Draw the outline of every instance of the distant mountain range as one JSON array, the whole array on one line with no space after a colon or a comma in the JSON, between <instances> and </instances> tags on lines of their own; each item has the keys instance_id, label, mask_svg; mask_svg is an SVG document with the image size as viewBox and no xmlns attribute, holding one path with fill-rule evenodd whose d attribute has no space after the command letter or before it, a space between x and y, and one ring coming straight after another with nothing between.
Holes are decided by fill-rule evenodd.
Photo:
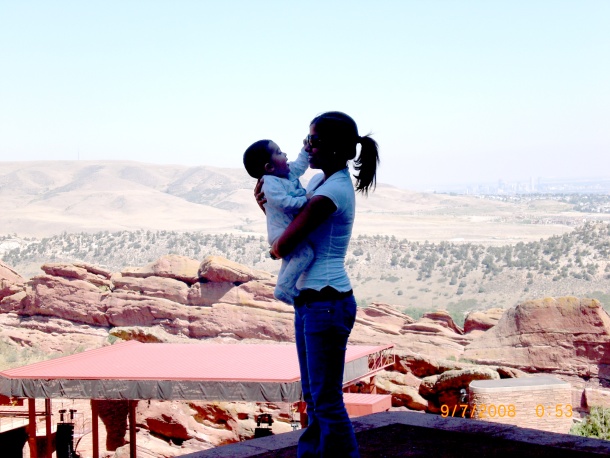
<instances>
[{"instance_id":1,"label":"distant mountain range","mask_svg":"<svg viewBox=\"0 0 610 458\"><path fill-rule=\"evenodd\" d=\"M0 162L0 233L41 238L62 233L134 230L202 231L208 233L233 233L245 235L265 235L265 220L253 197L254 180L241 169L228 169L200 166L159 165L122 161L45 161L41 162ZM412 240L461 240L485 243L508 243L562 233L587 216L571 211L570 205L554 202L548 205L537 205L493 202L466 196L451 196L420 193L380 184L375 192L358 200L355 234L375 234L394 235ZM316 172L309 170L304 182Z\"/></svg>"}]
</instances>

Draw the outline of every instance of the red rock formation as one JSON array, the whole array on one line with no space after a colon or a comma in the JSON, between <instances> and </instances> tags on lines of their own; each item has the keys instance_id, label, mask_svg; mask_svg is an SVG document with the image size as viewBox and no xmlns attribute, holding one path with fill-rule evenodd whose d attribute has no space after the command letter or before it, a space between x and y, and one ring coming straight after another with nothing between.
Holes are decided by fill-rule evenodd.
<instances>
[{"instance_id":1,"label":"red rock formation","mask_svg":"<svg viewBox=\"0 0 610 458\"><path fill-rule=\"evenodd\" d=\"M592 407L597 406L606 408L610 408L610 390L601 388L596 388L588 387L584 389L583 402L584 406L588 411Z\"/></svg>"},{"instance_id":2,"label":"red rock formation","mask_svg":"<svg viewBox=\"0 0 610 458\"><path fill-rule=\"evenodd\" d=\"M0 261L0 301L3 301L7 297L14 295L23 291L24 287L25 279L8 266Z\"/></svg>"},{"instance_id":3,"label":"red rock formation","mask_svg":"<svg viewBox=\"0 0 610 458\"><path fill-rule=\"evenodd\" d=\"M109 289L112 284L109 280L108 276L96 273L93 273L87 270L88 265L84 264L80 264L80 267L74 264L56 263L46 263L41 268L46 274L51 276L62 277L66 279L76 279L86 281L97 286L103 286ZM96 268L95 270L99 272Z\"/></svg>"},{"instance_id":4,"label":"red rock formation","mask_svg":"<svg viewBox=\"0 0 610 458\"><path fill-rule=\"evenodd\" d=\"M134 339L144 342L166 342L199 339L293 342L293 308L273 299L274 278L265 272L259 272L217 257L207 257L195 271L193 262L166 257L143 268L130 268L116 274L91 265L50 263L42 266L45 273L11 289L0 305L1 316L0 328L14 342L59 351L69 334L75 347L90 348L101 345L109 335L124 339ZM252 436L254 429L254 411L229 406L189 405L194 413L188 422L185 404L180 402L180 413L173 412L167 404L148 411L147 405L138 409L149 413L139 415L139 423L152 431L144 440L157 450L164 447L157 437L166 438L165 448L176 442L214 444L229 443ZM390 305L376 303L360 311L351 339L352 344L376 344L391 342L401 347L447 357L462 354L464 338L456 333L444 316L435 321L427 317L422 325L431 329L429 333L413 332L403 329L414 321ZM420 380L410 373L394 373L384 381L376 380L379 391L394 391L394 405L426 410L428 401L417 393ZM117 448L117 456L125 453L122 420L109 420L109 448ZM290 429L286 414L266 406L267 411L284 420L274 423L274 429ZM137 453L147 456L148 451L139 449Z\"/></svg>"},{"instance_id":5,"label":"red rock formation","mask_svg":"<svg viewBox=\"0 0 610 458\"><path fill-rule=\"evenodd\" d=\"M464 357L484 364L497 364L519 368L531 372L549 372L610 380L610 318L597 300L563 297L561 298L548 298L525 302L506 311L496 326L483 334L466 347Z\"/></svg>"},{"instance_id":6,"label":"red rock formation","mask_svg":"<svg viewBox=\"0 0 610 458\"><path fill-rule=\"evenodd\" d=\"M111 277L114 291L120 290L133 291L148 297L165 299L182 304L188 304L189 287L185 282L172 278L168 278L157 276L151 276L142 278L125 276L120 274L116 274Z\"/></svg>"},{"instance_id":7,"label":"red rock formation","mask_svg":"<svg viewBox=\"0 0 610 458\"><path fill-rule=\"evenodd\" d=\"M5 280L9 283L24 283L24 278L15 271L12 268L0 261L0 280Z\"/></svg>"},{"instance_id":8,"label":"red rock formation","mask_svg":"<svg viewBox=\"0 0 610 458\"><path fill-rule=\"evenodd\" d=\"M162 436L167 439L171 439L179 441L190 440L193 436L189 424L192 419L192 415L188 405L182 402L167 402L152 401L148 402L140 402L136 411L136 424L144 426L152 433Z\"/></svg>"},{"instance_id":9,"label":"red rock formation","mask_svg":"<svg viewBox=\"0 0 610 458\"><path fill-rule=\"evenodd\" d=\"M74 322L106 327L110 325L106 311L105 300L110 293L103 288L87 281L71 277L63 277L48 275L43 275L32 278L28 283L27 296L21 303L21 309L16 311L21 315L31 316L38 315L50 316L63 318Z\"/></svg>"},{"instance_id":10,"label":"red rock formation","mask_svg":"<svg viewBox=\"0 0 610 458\"><path fill-rule=\"evenodd\" d=\"M419 394L430 401L429 407L429 411L433 412L437 411L442 405L446 405L452 408L457 405L467 403L462 400L462 395L467 393L470 383L475 380L484 380L499 379L500 377L496 371L490 368L479 366L461 370L450 370L438 375L433 375L423 379L419 389Z\"/></svg>"},{"instance_id":11,"label":"red rock formation","mask_svg":"<svg viewBox=\"0 0 610 458\"><path fill-rule=\"evenodd\" d=\"M124 269L121 273L124 277L149 277L154 276L172 278L182 281L190 285L198 281L199 279L198 271L199 267L199 262L184 256L176 255L166 255L143 267L132 267Z\"/></svg>"},{"instance_id":12,"label":"red rock formation","mask_svg":"<svg viewBox=\"0 0 610 458\"><path fill-rule=\"evenodd\" d=\"M0 303L0 312L13 312L22 317L44 316L68 320L73 323L109 330L114 327L155 328L174 336L201 339L251 339L280 342L293 340L293 308L273 299L274 278L266 272L257 271L216 256L208 256L202 263L179 256L168 255L144 267L129 268L117 273L83 263L70 264L50 263L42 266L46 274L34 277L21 286L12 286ZM381 342L393 342L396 346L445 357L459 356L468 340L456 333L452 320L444 316L426 318L419 324L390 305L374 303L370 307L360 310L351 339L351 344L377 344Z\"/></svg>"},{"instance_id":13,"label":"red rock formation","mask_svg":"<svg viewBox=\"0 0 610 458\"><path fill-rule=\"evenodd\" d=\"M98 400L98 409L99 417L102 421L106 429L106 450L113 451L122 446L126 443L125 436L127 431L128 419L128 401L118 400Z\"/></svg>"},{"instance_id":14,"label":"red rock formation","mask_svg":"<svg viewBox=\"0 0 610 458\"><path fill-rule=\"evenodd\" d=\"M475 331L486 331L496 325L506 310L499 308L493 308L483 311L474 311L469 313L466 317L464 325L464 332L469 333Z\"/></svg>"},{"instance_id":15,"label":"red rock formation","mask_svg":"<svg viewBox=\"0 0 610 458\"><path fill-rule=\"evenodd\" d=\"M424 411L428 410L429 406L429 402L418 393L418 388L410 385L413 381L408 380L408 375L403 374L396 372L390 372L384 371L375 376L374 382L377 394L392 394L392 407L406 407L413 410Z\"/></svg>"},{"instance_id":16,"label":"red rock formation","mask_svg":"<svg viewBox=\"0 0 610 458\"><path fill-rule=\"evenodd\" d=\"M197 339L264 341L293 341L293 308L273 299L274 280L272 276L217 257L208 257L202 263L182 257L168 256L143 268L129 268L118 274L87 264L44 264L45 274L26 281L4 264L0 268L0 331L13 342L58 351L67 339L84 348L101 345L109 335L146 342L164 342ZM458 403L461 390L473 379L522 376L522 370L554 370L566 374L604 377L608 372L610 319L596 301L561 298L535 301L521 305L505 313L495 326L490 328L500 311L480 315L472 314L465 327L469 335L465 335L446 312L429 313L416 322L390 305L377 303L358 311L357 321L350 339L351 344L395 344L397 360L391 370L382 372L370 382L381 393L393 393L393 405L438 412L439 404ZM139 424L146 426L155 434L178 442L227 443L252 436L254 425L252 412L235 407L191 404L187 409L182 402L176 414L167 405L156 407L149 414L139 414ZM462 357L503 366L482 368L458 360ZM286 415L269 407L276 417Z\"/></svg>"},{"instance_id":17,"label":"red rock formation","mask_svg":"<svg viewBox=\"0 0 610 458\"><path fill-rule=\"evenodd\" d=\"M400 334L412 334L432 336L442 337L446 340L454 341L461 346L466 345L470 340L470 336L464 336L462 330L454 322L450 315L445 311L439 311L427 313L420 319L415 322L405 324L400 330ZM450 356L448 354L438 356Z\"/></svg>"},{"instance_id":18,"label":"red rock formation","mask_svg":"<svg viewBox=\"0 0 610 458\"><path fill-rule=\"evenodd\" d=\"M457 326L452 318L447 311L443 310L438 311L430 312L425 313L420 321L421 322L425 322L428 320L434 323L436 323L452 331L457 334L463 334L463 330L458 326Z\"/></svg>"},{"instance_id":19,"label":"red rock formation","mask_svg":"<svg viewBox=\"0 0 610 458\"><path fill-rule=\"evenodd\" d=\"M266 272L255 270L218 256L208 256L201 264L199 268L199 278L203 280L214 282L222 282L243 283L255 280L268 280L272 276Z\"/></svg>"},{"instance_id":20,"label":"red rock formation","mask_svg":"<svg viewBox=\"0 0 610 458\"><path fill-rule=\"evenodd\" d=\"M119 273L111 274L87 265L45 264L42 269L48 274L35 277L28 281L25 288L13 287L7 291L14 294L3 298L0 308L1 312L15 312L22 316L45 316L62 318L72 322L107 328L132 326L157 327L173 335L194 338L230 337L236 339L254 339L278 341L292 340L292 308L273 299L273 284L269 282L271 275L249 270L248 278L260 278L264 280L251 280L237 286L226 279L247 279L237 267L214 256L204 262L206 275L224 281L217 283L207 281L203 283L197 282L189 287L188 283L180 279L186 277L183 266L190 264L183 260L173 264L157 262L140 271L137 276L125 276ZM169 265L176 265L178 270L174 279ZM147 273L160 273L166 276L151 275Z\"/></svg>"},{"instance_id":21,"label":"red rock formation","mask_svg":"<svg viewBox=\"0 0 610 458\"><path fill-rule=\"evenodd\" d=\"M387 334L399 335L402 327L406 324L410 324L416 322L412 318L388 304L383 303L373 302L367 307L358 310L356 322L374 328L374 329Z\"/></svg>"},{"instance_id":22,"label":"red rock formation","mask_svg":"<svg viewBox=\"0 0 610 458\"><path fill-rule=\"evenodd\" d=\"M395 350L395 359L394 370L404 373L410 373L418 377L426 377L432 375L437 375L449 370L463 369L466 366L470 366L470 364L442 359L438 359L408 351L402 350Z\"/></svg>"}]
</instances>

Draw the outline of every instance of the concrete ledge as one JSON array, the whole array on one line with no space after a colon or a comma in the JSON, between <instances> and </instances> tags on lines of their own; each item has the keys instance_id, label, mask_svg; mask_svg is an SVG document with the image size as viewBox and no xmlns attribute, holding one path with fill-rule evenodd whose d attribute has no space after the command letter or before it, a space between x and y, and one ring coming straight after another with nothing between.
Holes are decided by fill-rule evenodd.
<instances>
[{"instance_id":1,"label":"concrete ledge","mask_svg":"<svg viewBox=\"0 0 610 458\"><path fill-rule=\"evenodd\" d=\"M552 376L533 376L529 377L512 378L493 380L478 380L470 382L469 389L479 392L517 391L521 392L527 390L537 390L547 388L564 388L571 389L571 384Z\"/></svg>"},{"instance_id":2,"label":"concrete ledge","mask_svg":"<svg viewBox=\"0 0 610 458\"><path fill-rule=\"evenodd\" d=\"M183 458L245 458L258 456L270 452L277 452L289 448L296 448L298 439L304 430L297 431L259 438L233 444L227 445L204 451L185 455L178 455Z\"/></svg>"},{"instance_id":3,"label":"concrete ledge","mask_svg":"<svg viewBox=\"0 0 610 458\"><path fill-rule=\"evenodd\" d=\"M354 419L353 423L361 450L362 457L438 456L439 451L446 457L500 456L576 458L610 456L610 442L564 434L553 433L478 420L455 418L443 418L437 415L409 412L382 412ZM274 436L250 440L182 456L184 458L246 458L250 457L267 458L275 457L280 458L296 456L296 446L301 430Z\"/></svg>"}]
</instances>

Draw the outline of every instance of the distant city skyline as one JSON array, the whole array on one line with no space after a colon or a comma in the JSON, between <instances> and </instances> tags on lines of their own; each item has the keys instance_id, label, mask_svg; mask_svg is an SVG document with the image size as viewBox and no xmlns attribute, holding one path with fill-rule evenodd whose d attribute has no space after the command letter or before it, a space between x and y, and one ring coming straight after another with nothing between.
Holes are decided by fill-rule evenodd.
<instances>
[{"instance_id":1,"label":"distant city skyline","mask_svg":"<svg viewBox=\"0 0 610 458\"><path fill-rule=\"evenodd\" d=\"M452 184L526 180L538 176L579 178L595 176L610 169L610 63L610 2L604 0L503 2L476 0L423 2L414 0L256 1L98 1L81 2L32 0L27 2L0 2L0 49L4 69L0 91L0 161L63 160L129 160L151 163L240 167L244 148L259 138L273 138L292 159L296 157L311 118L323 111L341 110L355 117L362 135L371 131L382 149L378 181L406 189L429 190Z\"/></svg>"},{"instance_id":2,"label":"distant city skyline","mask_svg":"<svg viewBox=\"0 0 610 458\"><path fill-rule=\"evenodd\" d=\"M550 177L531 177L526 180L505 180L501 178L495 182L474 182L442 185L427 191L438 192L445 192L463 194L524 194L547 193L559 194L564 193L568 194L572 193L591 194L610 194L610 174L604 177L576 177L572 178Z\"/></svg>"}]
</instances>

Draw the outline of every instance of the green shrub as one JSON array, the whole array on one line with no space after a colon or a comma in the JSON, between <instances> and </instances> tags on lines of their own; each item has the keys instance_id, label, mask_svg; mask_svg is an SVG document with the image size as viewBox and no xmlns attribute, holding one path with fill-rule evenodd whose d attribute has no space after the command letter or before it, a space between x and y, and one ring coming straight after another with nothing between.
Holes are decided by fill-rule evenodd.
<instances>
[{"instance_id":1,"label":"green shrub","mask_svg":"<svg viewBox=\"0 0 610 458\"><path fill-rule=\"evenodd\" d=\"M575 435L610 440L610 409L605 409L601 407L592 407L590 414L586 417L582 423L578 423L572 426L570 433Z\"/></svg>"},{"instance_id":2,"label":"green shrub","mask_svg":"<svg viewBox=\"0 0 610 458\"><path fill-rule=\"evenodd\" d=\"M415 320L417 320L421 318L427 311L426 309L415 307L406 307L402 309L402 312Z\"/></svg>"}]
</instances>

